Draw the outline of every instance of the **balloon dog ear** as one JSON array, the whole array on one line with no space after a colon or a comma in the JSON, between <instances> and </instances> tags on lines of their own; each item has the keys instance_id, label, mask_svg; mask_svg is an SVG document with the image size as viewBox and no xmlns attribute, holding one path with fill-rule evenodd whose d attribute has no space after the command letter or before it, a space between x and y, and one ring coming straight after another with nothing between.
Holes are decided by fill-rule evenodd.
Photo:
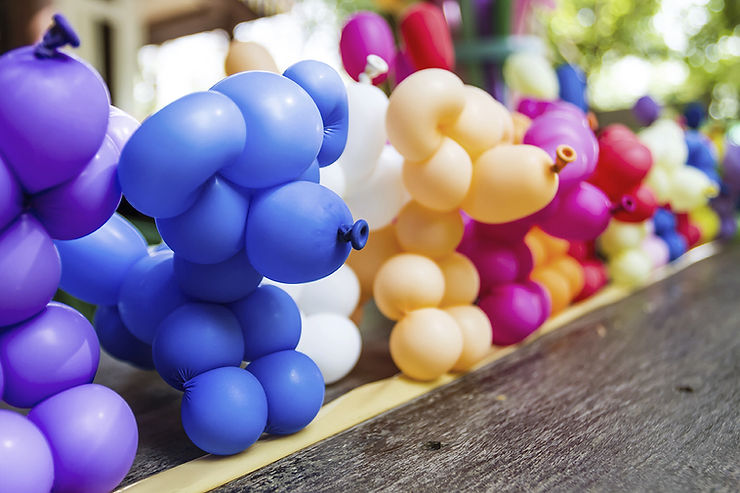
<instances>
[{"instance_id":1,"label":"balloon dog ear","mask_svg":"<svg viewBox=\"0 0 740 493\"><path fill-rule=\"evenodd\" d=\"M288 68L283 75L297 83L311 96L318 108L323 122L324 132L323 142L317 158L320 167L328 166L337 160L342 153L346 145L348 130L348 109L347 94L343 82L337 73L327 64L313 60L306 60L297 63Z\"/></svg>"}]
</instances>

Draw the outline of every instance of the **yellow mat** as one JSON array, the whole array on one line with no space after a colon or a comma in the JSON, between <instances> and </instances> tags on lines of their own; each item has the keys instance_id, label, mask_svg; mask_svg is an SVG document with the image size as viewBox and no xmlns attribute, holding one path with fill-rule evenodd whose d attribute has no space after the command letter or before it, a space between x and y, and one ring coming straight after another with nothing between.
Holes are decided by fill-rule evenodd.
<instances>
[{"instance_id":1,"label":"yellow mat","mask_svg":"<svg viewBox=\"0 0 740 493\"><path fill-rule=\"evenodd\" d=\"M200 492L208 491L247 474L412 400L432 390L458 379L462 374L452 375L448 374L433 382L416 382L400 375L367 384L354 389L322 407L314 421L305 429L293 435L281 437L272 437L261 440L245 451L236 455L225 457L207 455L151 476L119 490L129 493ZM594 296L568 309L550 320L536 333L525 344L574 320L595 309L621 300L635 290L616 286L609 286ZM716 253L720 249L714 242L691 250L677 261L656 271L646 285L660 281L691 265ZM516 346L494 349L476 368L484 366L516 350Z\"/></svg>"}]
</instances>

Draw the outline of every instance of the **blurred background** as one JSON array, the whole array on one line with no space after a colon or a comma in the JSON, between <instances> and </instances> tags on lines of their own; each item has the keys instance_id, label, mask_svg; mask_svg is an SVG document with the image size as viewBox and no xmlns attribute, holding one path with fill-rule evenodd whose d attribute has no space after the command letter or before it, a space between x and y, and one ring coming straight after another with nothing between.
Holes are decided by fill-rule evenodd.
<instances>
[{"instance_id":1,"label":"blurred background","mask_svg":"<svg viewBox=\"0 0 740 493\"><path fill-rule=\"evenodd\" d=\"M740 0L429 0L441 9L456 46L457 72L468 82L485 88L505 103L509 102L503 68L506 58L515 53L534 53L554 67L566 62L582 68L588 78L588 103L602 125L619 122L638 127L630 108L639 97L649 94L666 107L666 116L678 117L689 102L699 101L709 116L703 128L707 134L740 142L740 62ZM0 53L38 41L56 12L64 13L83 41L75 53L94 65L109 86L113 103L141 120L184 94L207 89L225 76L225 59L233 41L255 41L267 48L281 71L300 59L312 58L326 62L346 78L339 51L340 32L345 19L356 10L371 10L382 14L396 32L404 9L416 2L409 0L0 0ZM136 224L152 244L161 240L151 219L139 214L124 200L118 210ZM90 317L93 307L63 297ZM537 71L532 68L530 77L537 79Z\"/></svg>"},{"instance_id":2,"label":"blurred background","mask_svg":"<svg viewBox=\"0 0 740 493\"><path fill-rule=\"evenodd\" d=\"M489 56L503 45L506 53L527 49L541 52L555 65L566 62L580 66L588 76L590 105L604 121L630 121L629 109L638 98L648 93L667 106L678 107L695 99L704 103L712 120L725 126L737 118L740 101L740 2L724 0L434 0L444 12L458 46L458 63L466 80L485 86L484 80L465 67L465 50L472 47ZM114 104L141 118L188 92L205 89L224 76L224 62L231 39L260 42L268 49L281 69L300 59L313 58L326 62L342 72L338 46L341 24L351 12L365 9L380 12L394 25L403 9L414 2L402 0L0 0L0 52L37 41L54 12L64 12L83 40L77 53L95 66L109 84ZM474 15L461 18L461 7Z\"/></svg>"}]
</instances>

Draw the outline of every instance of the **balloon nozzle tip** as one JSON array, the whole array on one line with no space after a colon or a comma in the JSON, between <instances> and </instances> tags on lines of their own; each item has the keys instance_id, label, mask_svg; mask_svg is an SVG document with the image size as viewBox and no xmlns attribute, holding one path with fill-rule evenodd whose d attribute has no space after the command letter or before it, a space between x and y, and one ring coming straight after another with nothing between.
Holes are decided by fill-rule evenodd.
<instances>
[{"instance_id":1,"label":"balloon nozzle tip","mask_svg":"<svg viewBox=\"0 0 740 493\"><path fill-rule=\"evenodd\" d=\"M351 226L345 225L340 227L339 232L339 237L342 241L350 243L353 249L360 250L364 248L367 242L369 235L369 225L365 220L359 219Z\"/></svg>"},{"instance_id":2,"label":"balloon nozzle tip","mask_svg":"<svg viewBox=\"0 0 740 493\"><path fill-rule=\"evenodd\" d=\"M62 47L68 44L73 47L77 47L81 44L78 36L65 17L58 13L53 15L53 24L45 33L40 43L37 44L34 51L35 55L41 58L49 58L53 56L57 53L57 49Z\"/></svg>"},{"instance_id":3,"label":"balloon nozzle tip","mask_svg":"<svg viewBox=\"0 0 740 493\"><path fill-rule=\"evenodd\" d=\"M556 159L554 163L551 168L553 172L558 173L570 163L574 162L577 155L575 150L571 146L565 145L559 145L556 150Z\"/></svg>"},{"instance_id":4,"label":"balloon nozzle tip","mask_svg":"<svg viewBox=\"0 0 740 493\"><path fill-rule=\"evenodd\" d=\"M372 83L372 80L379 76L388 72L389 70L389 64L381 57L374 54L367 55L365 70L359 75L360 82L367 83Z\"/></svg>"},{"instance_id":5,"label":"balloon nozzle tip","mask_svg":"<svg viewBox=\"0 0 740 493\"><path fill-rule=\"evenodd\" d=\"M587 121L591 130L594 132L598 131L599 125L598 119L597 117L593 111L589 111L587 114Z\"/></svg>"},{"instance_id":6,"label":"balloon nozzle tip","mask_svg":"<svg viewBox=\"0 0 740 493\"><path fill-rule=\"evenodd\" d=\"M636 210L637 206L633 197L626 195L621 198L621 200L611 208L611 213L614 214L621 212L630 213L634 212Z\"/></svg>"}]
</instances>

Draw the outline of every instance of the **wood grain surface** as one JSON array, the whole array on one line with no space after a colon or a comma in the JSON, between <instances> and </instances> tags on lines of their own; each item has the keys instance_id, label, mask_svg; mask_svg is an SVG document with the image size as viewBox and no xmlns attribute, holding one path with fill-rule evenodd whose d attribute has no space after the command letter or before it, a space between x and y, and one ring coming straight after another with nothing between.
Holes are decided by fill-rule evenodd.
<instances>
[{"instance_id":1,"label":"wood grain surface","mask_svg":"<svg viewBox=\"0 0 740 493\"><path fill-rule=\"evenodd\" d=\"M740 278L740 248L734 246L620 302L595 311L485 367L420 398L221 487L215 491L357 491L376 490L415 491L740 491ZM183 434L179 416L180 393L168 387L154 372L143 372L103 355L96 381L115 389L129 402L137 418L141 442L133 468L123 482L123 486L203 455ZM363 353L359 364L348 378L327 388L327 401L365 383L395 374L386 344L390 327L371 312L371 323L363 325Z\"/></svg>"},{"instance_id":2,"label":"wood grain surface","mask_svg":"<svg viewBox=\"0 0 740 493\"><path fill-rule=\"evenodd\" d=\"M550 491L740 491L740 250L734 247L608 307L596 311L486 367L407 404L226 485L215 491Z\"/></svg>"}]
</instances>

